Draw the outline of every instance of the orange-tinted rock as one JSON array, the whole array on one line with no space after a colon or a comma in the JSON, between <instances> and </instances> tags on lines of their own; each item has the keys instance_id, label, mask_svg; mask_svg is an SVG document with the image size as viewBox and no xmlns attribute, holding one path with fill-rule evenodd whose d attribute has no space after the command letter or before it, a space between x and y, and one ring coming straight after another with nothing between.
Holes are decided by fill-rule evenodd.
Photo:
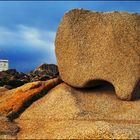
<instances>
[{"instance_id":1,"label":"orange-tinted rock","mask_svg":"<svg viewBox=\"0 0 140 140\"><path fill-rule=\"evenodd\" d=\"M2 92L8 91L9 90L5 87L0 87L0 94L1 96Z\"/></svg>"},{"instance_id":2,"label":"orange-tinted rock","mask_svg":"<svg viewBox=\"0 0 140 140\"><path fill-rule=\"evenodd\" d=\"M22 111L34 101L42 96L47 93L48 89L49 90L61 82L62 81L58 78L56 78L46 81L40 81L36 82L28 83L22 86L15 89L14 89L4 92L0 98L0 114L2 114L11 117L15 117L12 115L18 115L19 112Z\"/></svg>"}]
</instances>

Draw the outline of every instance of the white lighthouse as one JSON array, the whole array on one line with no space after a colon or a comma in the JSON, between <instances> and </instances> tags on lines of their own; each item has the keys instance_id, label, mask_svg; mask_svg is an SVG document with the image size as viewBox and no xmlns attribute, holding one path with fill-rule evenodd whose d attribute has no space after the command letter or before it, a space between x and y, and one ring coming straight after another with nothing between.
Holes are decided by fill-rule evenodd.
<instances>
[{"instance_id":1,"label":"white lighthouse","mask_svg":"<svg viewBox=\"0 0 140 140\"><path fill-rule=\"evenodd\" d=\"M0 71L4 71L8 70L9 66L9 64L8 60L4 60L0 59Z\"/></svg>"}]
</instances>

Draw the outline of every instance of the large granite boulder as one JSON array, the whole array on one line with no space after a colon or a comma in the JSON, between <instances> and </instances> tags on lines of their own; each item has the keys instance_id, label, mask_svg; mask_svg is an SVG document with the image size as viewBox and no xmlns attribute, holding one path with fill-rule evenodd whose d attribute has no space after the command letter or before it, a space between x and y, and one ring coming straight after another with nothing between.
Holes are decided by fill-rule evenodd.
<instances>
[{"instance_id":1,"label":"large granite boulder","mask_svg":"<svg viewBox=\"0 0 140 140\"><path fill-rule=\"evenodd\" d=\"M94 86L100 84L101 80L110 82L115 88L116 93L119 98L126 100L130 100L134 94L139 94L140 92L140 37L140 16L139 14L123 12L93 12L88 10L80 9L75 9L65 14L60 24L57 32L55 44L56 48L56 53L59 71L61 76L62 80L72 86L81 88L90 86Z\"/></svg>"}]
</instances>

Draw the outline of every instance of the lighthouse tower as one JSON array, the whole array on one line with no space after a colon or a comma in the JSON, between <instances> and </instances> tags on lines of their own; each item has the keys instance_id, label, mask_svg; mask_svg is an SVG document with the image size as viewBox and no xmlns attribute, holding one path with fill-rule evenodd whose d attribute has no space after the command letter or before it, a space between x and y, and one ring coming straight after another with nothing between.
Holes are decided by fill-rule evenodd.
<instances>
[{"instance_id":1,"label":"lighthouse tower","mask_svg":"<svg viewBox=\"0 0 140 140\"><path fill-rule=\"evenodd\" d=\"M0 71L4 71L8 70L9 66L9 64L8 60L4 60L0 59Z\"/></svg>"}]
</instances>

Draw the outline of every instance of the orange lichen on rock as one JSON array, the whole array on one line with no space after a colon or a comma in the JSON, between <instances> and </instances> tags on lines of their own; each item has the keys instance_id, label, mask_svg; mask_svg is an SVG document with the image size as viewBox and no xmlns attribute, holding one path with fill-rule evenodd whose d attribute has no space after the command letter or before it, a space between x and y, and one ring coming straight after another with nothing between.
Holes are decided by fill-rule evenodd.
<instances>
[{"instance_id":1,"label":"orange lichen on rock","mask_svg":"<svg viewBox=\"0 0 140 140\"><path fill-rule=\"evenodd\" d=\"M47 81L40 81L29 83L15 89L11 90L8 91L3 94L0 99L0 113L4 115L9 116L13 114L15 114L19 112L28 106L35 100L47 93L48 89L49 90L58 84L62 82L61 81L59 78L55 78Z\"/></svg>"}]
</instances>

